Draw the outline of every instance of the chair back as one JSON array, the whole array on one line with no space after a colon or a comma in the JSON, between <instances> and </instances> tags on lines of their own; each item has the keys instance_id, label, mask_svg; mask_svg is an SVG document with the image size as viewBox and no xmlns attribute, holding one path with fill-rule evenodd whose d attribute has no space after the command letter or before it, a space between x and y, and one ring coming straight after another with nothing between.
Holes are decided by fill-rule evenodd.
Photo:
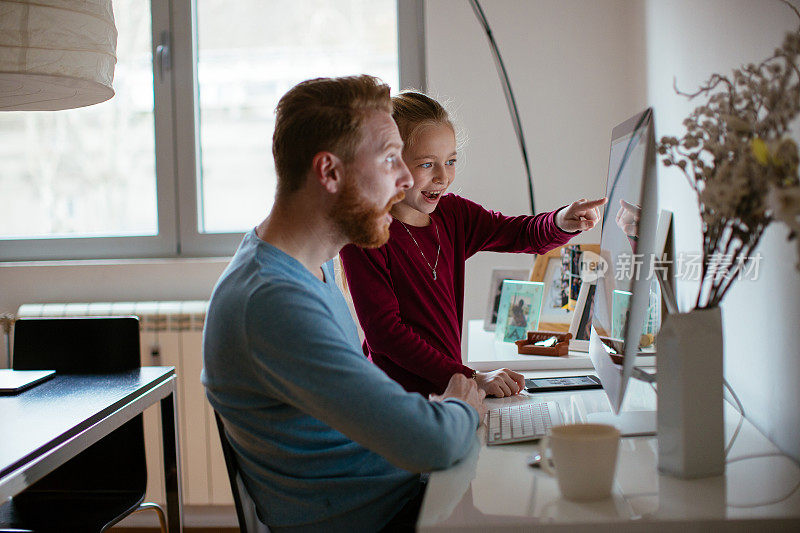
<instances>
[{"instance_id":1,"label":"chair back","mask_svg":"<svg viewBox=\"0 0 800 533\"><path fill-rule=\"evenodd\" d=\"M103 374L130 370L140 367L140 356L139 323L137 317L77 317L73 318L21 318L16 321L14 328L13 368L20 370L54 369L57 373L84 374Z\"/></svg>"},{"instance_id":2,"label":"chair back","mask_svg":"<svg viewBox=\"0 0 800 533\"><path fill-rule=\"evenodd\" d=\"M21 318L15 323L14 332L13 368L19 370L55 369L57 374L106 374L140 368L140 350L139 323L137 317L82 318ZM58 491L85 491L129 492L136 495L136 506L143 500L146 488L147 476L142 415L138 415L27 489L20 497L34 496L38 493Z\"/></svg>"},{"instance_id":3,"label":"chair back","mask_svg":"<svg viewBox=\"0 0 800 533\"><path fill-rule=\"evenodd\" d=\"M235 453L226 435L223 422L219 414L214 409L214 413L221 444L233 496L240 530L245 533L269 533L269 528L259 519L254 501L250 496L239 472L238 463Z\"/></svg>"}]
</instances>

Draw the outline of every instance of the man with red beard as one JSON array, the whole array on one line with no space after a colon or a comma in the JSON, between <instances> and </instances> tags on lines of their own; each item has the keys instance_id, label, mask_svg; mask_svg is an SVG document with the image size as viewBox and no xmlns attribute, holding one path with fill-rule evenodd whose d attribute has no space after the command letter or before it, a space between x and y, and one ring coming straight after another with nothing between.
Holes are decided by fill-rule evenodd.
<instances>
[{"instance_id":1,"label":"man with red beard","mask_svg":"<svg viewBox=\"0 0 800 533\"><path fill-rule=\"evenodd\" d=\"M419 473L450 467L469 451L484 410L482 391L461 374L454 375L444 394L427 399L406 391L363 356L356 329L342 294L335 283L331 259L348 243L371 247L383 245L389 237L390 209L414 182L401 157L402 141L392 116L389 88L371 76L308 80L292 88L278 103L273 148L278 184L274 206L268 217L247 234L213 291L204 332L204 367L202 378L211 405L221 415L248 491L255 502L260 518L274 531L346 531L413 530L424 490Z\"/></svg>"}]
</instances>

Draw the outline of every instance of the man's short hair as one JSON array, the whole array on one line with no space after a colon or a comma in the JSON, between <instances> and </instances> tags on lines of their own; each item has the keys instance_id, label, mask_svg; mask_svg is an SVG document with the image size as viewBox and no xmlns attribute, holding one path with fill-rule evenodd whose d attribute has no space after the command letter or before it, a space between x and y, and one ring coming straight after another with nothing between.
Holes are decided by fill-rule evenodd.
<instances>
[{"instance_id":1,"label":"man's short hair","mask_svg":"<svg viewBox=\"0 0 800 533\"><path fill-rule=\"evenodd\" d=\"M302 187L314 155L321 151L329 151L342 159L346 164L352 162L362 138L361 127L371 111L393 112L389 86L377 78L368 75L334 78L320 78L303 81L288 91L280 100L276 109L276 121L273 139L273 153L277 178L277 195L292 193Z\"/></svg>"}]
</instances>

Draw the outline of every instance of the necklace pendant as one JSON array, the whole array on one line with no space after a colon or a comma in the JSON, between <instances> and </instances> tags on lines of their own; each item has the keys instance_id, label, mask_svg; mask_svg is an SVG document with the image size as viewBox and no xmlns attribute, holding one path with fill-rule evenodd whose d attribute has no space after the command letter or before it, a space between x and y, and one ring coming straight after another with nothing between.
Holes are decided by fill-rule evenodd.
<instances>
[{"instance_id":1,"label":"necklace pendant","mask_svg":"<svg viewBox=\"0 0 800 533\"><path fill-rule=\"evenodd\" d=\"M431 223L432 223L436 232L436 237L437 247L436 258L433 266L431 266L424 254L420 246L407 226L403 222L398 219L398 220L405 229L414 243L418 249L423 259L427 266L431 269L432 273L432 277L434 281L437 280L437 273L436 269L438 264L439 256L441 248L441 244L439 238L438 226L433 222L433 219L431 219Z\"/></svg>"}]
</instances>

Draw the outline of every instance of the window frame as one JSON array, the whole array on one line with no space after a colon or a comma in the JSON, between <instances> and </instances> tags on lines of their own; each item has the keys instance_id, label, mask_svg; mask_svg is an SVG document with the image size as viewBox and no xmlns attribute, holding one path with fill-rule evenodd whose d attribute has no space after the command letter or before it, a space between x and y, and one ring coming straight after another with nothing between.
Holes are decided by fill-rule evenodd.
<instances>
[{"instance_id":1,"label":"window frame","mask_svg":"<svg viewBox=\"0 0 800 533\"><path fill-rule=\"evenodd\" d=\"M244 233L202 233L198 230L202 198L198 193L200 167L198 70L196 0L170 0L166 2L151 0L155 149L158 235L153 236L37 238L33 239L0 239L0 262L20 261L210 257L232 255ZM424 0L396 0L397 6L399 76L401 87L425 88ZM169 60L160 63L157 51L158 45L167 45Z\"/></svg>"}]
</instances>

